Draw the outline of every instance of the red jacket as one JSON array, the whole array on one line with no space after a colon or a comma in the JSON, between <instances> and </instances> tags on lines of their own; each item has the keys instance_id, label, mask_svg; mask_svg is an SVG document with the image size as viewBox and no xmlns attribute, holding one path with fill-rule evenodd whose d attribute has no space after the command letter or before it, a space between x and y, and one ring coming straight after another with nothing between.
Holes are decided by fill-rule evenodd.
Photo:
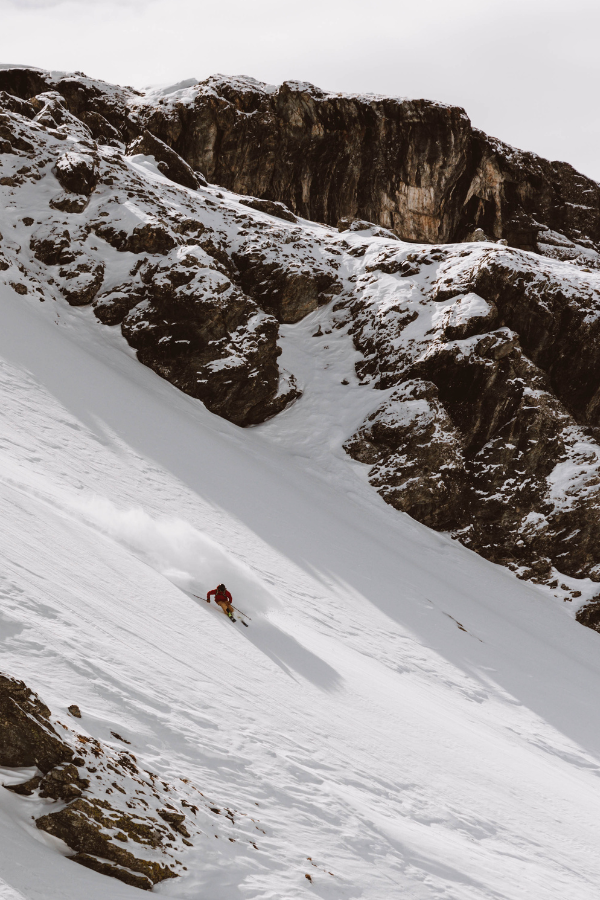
<instances>
[{"instance_id":1,"label":"red jacket","mask_svg":"<svg viewBox=\"0 0 600 900\"><path fill-rule=\"evenodd\" d=\"M217 588L212 590L207 593L207 601L210 602L210 598L213 594L215 597L215 602L220 602L227 601L230 605L232 602L232 596L230 592L226 589L225 593L221 592Z\"/></svg>"}]
</instances>

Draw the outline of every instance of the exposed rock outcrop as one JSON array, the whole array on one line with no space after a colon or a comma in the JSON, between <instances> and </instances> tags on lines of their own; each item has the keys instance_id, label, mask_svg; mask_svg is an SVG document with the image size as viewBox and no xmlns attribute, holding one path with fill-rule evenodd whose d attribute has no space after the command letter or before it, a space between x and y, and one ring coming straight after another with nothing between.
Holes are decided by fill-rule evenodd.
<instances>
[{"instance_id":1,"label":"exposed rock outcrop","mask_svg":"<svg viewBox=\"0 0 600 900\"><path fill-rule=\"evenodd\" d=\"M30 689L22 682L0 674L0 764L4 767L24 767L37 766L44 774L64 762L69 762L73 756L73 751L61 740L50 721L50 711Z\"/></svg>"},{"instance_id":2,"label":"exposed rock outcrop","mask_svg":"<svg viewBox=\"0 0 600 900\"><path fill-rule=\"evenodd\" d=\"M185 778L169 783L140 767L132 752L118 750L90 736L78 733L52 718L50 711L24 683L0 674L0 766L13 769L18 780L20 768L36 766L41 773L25 780L5 782L3 786L19 796L39 798L48 810L34 820L37 828L63 841L74 853L70 860L136 887L149 890L159 882L177 877L186 870L179 858L207 828L214 834L213 818L220 810ZM250 818L249 834L235 832L254 846L254 832L257 827ZM234 811L226 809L227 823L236 826ZM23 814L29 823L31 806Z\"/></svg>"},{"instance_id":3,"label":"exposed rock outcrop","mask_svg":"<svg viewBox=\"0 0 600 900\"><path fill-rule=\"evenodd\" d=\"M151 96L138 103L139 116L146 126L213 181L235 191L285 203L298 215L333 225L345 217L358 217L395 232L401 239L432 243L464 240L478 228L493 239L506 239L511 246L541 251L557 258L578 258L598 249L600 238L600 186L563 162L551 162L508 146L473 128L464 110L424 100L405 100L387 97L331 94L304 82L285 82L277 88L248 78L229 79L214 77L155 102Z\"/></svg>"},{"instance_id":4,"label":"exposed rock outcrop","mask_svg":"<svg viewBox=\"0 0 600 900\"><path fill-rule=\"evenodd\" d=\"M372 465L370 480L388 502L430 526L452 531L462 542L496 562L506 564L524 576L548 582L556 581L554 571L600 581L598 530L600 523L600 448L588 424L595 425L595 398L600 378L596 357L600 285L596 274L574 276L569 266L535 262L533 257L490 245L473 252L378 251L366 262L365 271L385 273L389 278L372 282L364 275L364 288L349 309L342 310L364 359L358 365L359 374L383 389L401 385L345 445L351 456ZM391 279L398 279L395 303L390 301Z\"/></svg>"},{"instance_id":5,"label":"exposed rock outcrop","mask_svg":"<svg viewBox=\"0 0 600 900\"><path fill-rule=\"evenodd\" d=\"M157 160L159 170L172 181L195 190L201 182L191 168L178 154L162 141L145 129L142 136L129 143L127 150L128 155L142 154L152 156ZM206 180L202 179L205 185Z\"/></svg>"}]
</instances>

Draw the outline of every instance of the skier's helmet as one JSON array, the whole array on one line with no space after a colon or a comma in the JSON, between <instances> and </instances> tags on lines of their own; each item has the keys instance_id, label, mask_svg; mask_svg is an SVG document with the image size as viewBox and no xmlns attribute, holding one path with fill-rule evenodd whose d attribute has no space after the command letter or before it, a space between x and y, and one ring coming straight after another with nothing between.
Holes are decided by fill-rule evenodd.
<instances>
[{"instance_id":1,"label":"skier's helmet","mask_svg":"<svg viewBox=\"0 0 600 900\"><path fill-rule=\"evenodd\" d=\"M223 591L223 593L226 589L225 585L224 584L220 584L218 588L219 591Z\"/></svg>"}]
</instances>

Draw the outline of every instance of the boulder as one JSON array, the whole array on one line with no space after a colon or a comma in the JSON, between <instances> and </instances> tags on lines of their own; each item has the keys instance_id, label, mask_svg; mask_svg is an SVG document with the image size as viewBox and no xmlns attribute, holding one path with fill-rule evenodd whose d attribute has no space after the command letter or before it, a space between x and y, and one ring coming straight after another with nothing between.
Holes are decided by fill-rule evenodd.
<instances>
[{"instance_id":1,"label":"boulder","mask_svg":"<svg viewBox=\"0 0 600 900\"><path fill-rule=\"evenodd\" d=\"M297 218L284 203L277 201L252 197L240 200L241 204L253 209L284 220L289 222L296 223Z\"/></svg>"},{"instance_id":2,"label":"boulder","mask_svg":"<svg viewBox=\"0 0 600 900\"><path fill-rule=\"evenodd\" d=\"M127 148L127 155L141 154L154 157L157 161L159 170L169 179L188 188L196 190L201 182L190 166L177 153L161 140L145 129L140 137L131 142Z\"/></svg>"},{"instance_id":3,"label":"boulder","mask_svg":"<svg viewBox=\"0 0 600 900\"><path fill-rule=\"evenodd\" d=\"M50 721L50 711L40 700L38 696L22 682L0 673L0 765L6 767L26 767L37 766L42 772L47 773L55 766L71 760L74 754L71 748L61 740Z\"/></svg>"},{"instance_id":4,"label":"boulder","mask_svg":"<svg viewBox=\"0 0 600 900\"><path fill-rule=\"evenodd\" d=\"M92 154L69 151L61 156L54 167L54 173L64 190L77 194L88 196L94 191L99 179L99 170L97 158Z\"/></svg>"},{"instance_id":5,"label":"boulder","mask_svg":"<svg viewBox=\"0 0 600 900\"><path fill-rule=\"evenodd\" d=\"M84 854L106 860L120 868L102 874L112 874L118 878L123 869L139 873L153 884L178 876L169 866L139 857L112 841L111 832L116 829L127 839L131 838L137 844L153 848L161 847L164 837L163 833L149 822L140 821L140 817L117 811L107 800L79 798L70 803L66 808L40 817L36 821L37 828L60 839L78 854ZM75 857L75 862L83 862L80 858Z\"/></svg>"}]
</instances>

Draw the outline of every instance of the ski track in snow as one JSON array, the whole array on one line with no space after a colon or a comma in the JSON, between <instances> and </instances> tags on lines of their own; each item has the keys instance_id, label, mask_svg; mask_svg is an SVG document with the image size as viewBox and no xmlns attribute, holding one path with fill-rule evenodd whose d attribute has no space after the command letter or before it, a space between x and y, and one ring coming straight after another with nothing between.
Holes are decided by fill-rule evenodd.
<instances>
[{"instance_id":1,"label":"ski track in snow","mask_svg":"<svg viewBox=\"0 0 600 900\"><path fill-rule=\"evenodd\" d=\"M281 329L282 361L306 391L302 400L263 426L242 430L215 416L135 361L118 330L97 324L91 311L43 303L2 290L0 449L1 541L0 616L4 672L23 679L66 722L69 703L82 707L81 729L111 743L111 730L126 736L141 764L171 780L184 775L206 794L258 820L257 847L207 836L182 856L187 875L155 887L157 895L218 900L293 900L300 897L433 900L520 900L526 898L596 898L599 881L600 728L595 698L600 687L599 636L578 625L557 600L388 507L366 483L366 468L346 457L341 443L386 394L366 391L354 376L355 353L344 329L330 332L329 307ZM0 790L1 900L134 898L137 890L68 862L66 845L32 828L29 800ZM215 608L195 598L222 580L232 589L235 603L253 618L249 629L232 624Z\"/></svg>"}]
</instances>

